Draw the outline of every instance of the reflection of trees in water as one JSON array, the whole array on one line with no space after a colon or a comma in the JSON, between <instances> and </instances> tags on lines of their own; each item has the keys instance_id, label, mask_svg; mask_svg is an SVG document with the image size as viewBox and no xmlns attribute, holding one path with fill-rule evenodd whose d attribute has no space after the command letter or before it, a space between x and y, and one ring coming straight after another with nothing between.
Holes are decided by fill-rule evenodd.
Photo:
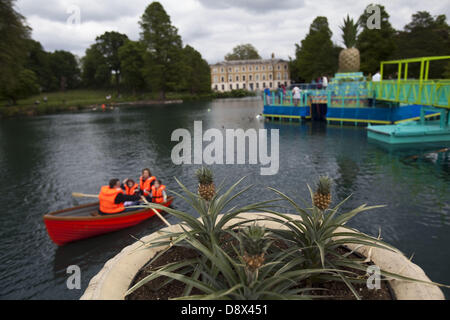
<instances>
[{"instance_id":1,"label":"reflection of trees in water","mask_svg":"<svg viewBox=\"0 0 450 320\"><path fill-rule=\"evenodd\" d=\"M356 187L356 182L360 169L357 163L353 160L346 156L337 157L336 162L338 166L338 170L339 176L335 181L337 194L340 199L343 199L352 193L353 193Z\"/></svg>"}]
</instances>

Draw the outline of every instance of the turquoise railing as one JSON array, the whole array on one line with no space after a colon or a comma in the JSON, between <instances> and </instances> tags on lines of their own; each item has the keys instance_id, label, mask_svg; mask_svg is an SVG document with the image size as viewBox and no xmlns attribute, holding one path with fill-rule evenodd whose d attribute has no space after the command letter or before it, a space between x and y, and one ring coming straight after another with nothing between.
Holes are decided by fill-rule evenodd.
<instances>
[{"instance_id":1,"label":"turquoise railing","mask_svg":"<svg viewBox=\"0 0 450 320\"><path fill-rule=\"evenodd\" d=\"M295 106L292 91L288 90L285 95L283 92L271 92L270 97L270 98L265 94L263 94L264 101L264 105L277 106ZM300 95L300 100L298 104L298 106L304 106L308 105L308 97L310 93L307 91L303 91Z\"/></svg>"}]
</instances>

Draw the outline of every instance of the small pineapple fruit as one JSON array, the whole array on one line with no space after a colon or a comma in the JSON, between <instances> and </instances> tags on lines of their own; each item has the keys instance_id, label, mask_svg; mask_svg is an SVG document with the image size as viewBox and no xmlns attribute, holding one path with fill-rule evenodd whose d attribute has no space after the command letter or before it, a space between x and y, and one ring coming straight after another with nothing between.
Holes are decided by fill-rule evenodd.
<instances>
[{"instance_id":1,"label":"small pineapple fruit","mask_svg":"<svg viewBox=\"0 0 450 320\"><path fill-rule=\"evenodd\" d=\"M266 237L266 229L255 224L243 230L240 236L240 240L241 250L244 253L242 258L245 262L247 267L250 271L254 271L259 269L263 265L265 261L265 254L272 242Z\"/></svg>"},{"instance_id":2,"label":"small pineapple fruit","mask_svg":"<svg viewBox=\"0 0 450 320\"><path fill-rule=\"evenodd\" d=\"M325 210L328 209L331 203L331 186L332 180L327 176L323 176L319 177L319 182L318 182L316 191L314 194L314 205L321 210Z\"/></svg>"},{"instance_id":3,"label":"small pineapple fruit","mask_svg":"<svg viewBox=\"0 0 450 320\"><path fill-rule=\"evenodd\" d=\"M216 193L215 186L213 180L213 176L212 171L204 167L200 168L196 173L199 183L198 189L198 193L201 197L207 201L209 201L214 197Z\"/></svg>"}]
</instances>

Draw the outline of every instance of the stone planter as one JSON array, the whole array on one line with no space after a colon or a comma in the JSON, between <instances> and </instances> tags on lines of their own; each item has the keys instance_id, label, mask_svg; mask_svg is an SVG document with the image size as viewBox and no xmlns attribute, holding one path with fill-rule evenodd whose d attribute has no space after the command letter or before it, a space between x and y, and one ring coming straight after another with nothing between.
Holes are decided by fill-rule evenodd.
<instances>
[{"instance_id":1,"label":"stone planter","mask_svg":"<svg viewBox=\"0 0 450 320\"><path fill-rule=\"evenodd\" d=\"M156 248L148 249L142 248L142 242L137 242L125 248L117 255L106 263L102 270L95 276L91 280L88 287L80 300L123 300L125 294L129 288L135 276L146 263L158 252L165 248ZM377 248L369 248L365 246L358 246L350 244L349 248L367 257L380 268L389 272L396 273L419 280L430 281L422 269L418 266L407 259L403 254ZM398 300L445 300L444 295L438 286L395 280L389 280L390 284ZM181 228L177 224L154 233L141 239L144 242L150 242L158 237L165 231L181 232ZM281 228L278 223L267 221L260 221L259 224L272 228ZM265 214L246 213L241 215L247 217L250 221ZM291 215L291 217L299 218L297 216ZM236 221L230 221L231 224Z\"/></svg>"}]
</instances>

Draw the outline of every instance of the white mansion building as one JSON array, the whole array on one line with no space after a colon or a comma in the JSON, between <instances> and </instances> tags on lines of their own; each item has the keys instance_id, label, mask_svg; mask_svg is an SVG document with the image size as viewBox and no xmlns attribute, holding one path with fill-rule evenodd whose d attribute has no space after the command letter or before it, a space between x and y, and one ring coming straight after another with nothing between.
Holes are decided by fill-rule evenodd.
<instances>
[{"instance_id":1,"label":"white mansion building","mask_svg":"<svg viewBox=\"0 0 450 320\"><path fill-rule=\"evenodd\" d=\"M287 86L291 84L288 61L277 59L272 54L272 59L245 60L229 61L221 62L210 66L211 72L212 90L219 91L229 91L239 89L244 89L252 91L259 90L263 90L266 88L275 89L283 85Z\"/></svg>"}]
</instances>

